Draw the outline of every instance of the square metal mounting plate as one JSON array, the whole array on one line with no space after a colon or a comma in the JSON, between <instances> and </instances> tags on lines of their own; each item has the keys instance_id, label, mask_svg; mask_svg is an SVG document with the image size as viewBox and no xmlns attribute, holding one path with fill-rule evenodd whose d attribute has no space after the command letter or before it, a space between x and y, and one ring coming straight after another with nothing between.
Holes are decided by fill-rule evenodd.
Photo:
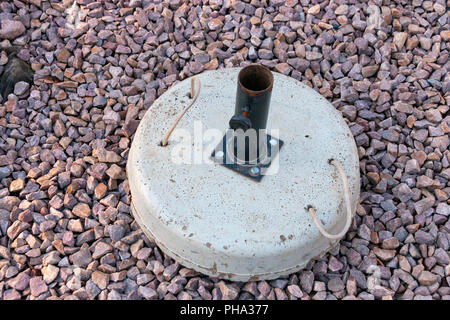
<instances>
[{"instance_id":1,"label":"square metal mounting plate","mask_svg":"<svg viewBox=\"0 0 450 320\"><path fill-rule=\"evenodd\" d=\"M283 141L267 134L265 137L266 141L267 153L264 159L255 163L240 163L233 160L231 156L226 156L232 153L227 152L227 147L229 148L227 141L228 135L224 136L221 141L213 151L210 158L215 162L223 166L247 177L257 182L261 181L266 170L270 167L272 160L278 153L284 143Z\"/></svg>"}]
</instances>

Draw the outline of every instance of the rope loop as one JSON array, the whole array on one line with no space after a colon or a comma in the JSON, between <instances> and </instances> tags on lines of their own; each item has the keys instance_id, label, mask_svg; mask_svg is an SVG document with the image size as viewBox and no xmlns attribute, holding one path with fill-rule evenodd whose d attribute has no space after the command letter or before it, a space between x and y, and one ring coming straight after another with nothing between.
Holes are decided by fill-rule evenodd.
<instances>
[{"instance_id":1,"label":"rope loop","mask_svg":"<svg viewBox=\"0 0 450 320\"><path fill-rule=\"evenodd\" d=\"M181 119L190 107L194 104L198 97L200 92L200 80L195 76L191 78L191 85L190 98L192 99L190 103L182 110L175 120L172 125L166 133L160 145L164 147L168 145L168 140L173 131L178 124ZM194 90L195 86L194 87L194 82L197 82L197 89L196 91Z\"/></svg>"},{"instance_id":2,"label":"rope loop","mask_svg":"<svg viewBox=\"0 0 450 320\"><path fill-rule=\"evenodd\" d=\"M334 235L329 233L325 230L317 219L315 209L311 206L308 207L308 211L309 211L312 217L314 223L318 229L321 234L325 237L331 240L335 240L343 238L347 232L350 227L351 223L352 211L351 213L350 195L348 186L348 182L344 171L340 163L333 159L329 160L329 164L334 165L337 169L339 173L343 183L344 194L344 198L346 209L346 222L344 227L342 231Z\"/></svg>"}]
</instances>

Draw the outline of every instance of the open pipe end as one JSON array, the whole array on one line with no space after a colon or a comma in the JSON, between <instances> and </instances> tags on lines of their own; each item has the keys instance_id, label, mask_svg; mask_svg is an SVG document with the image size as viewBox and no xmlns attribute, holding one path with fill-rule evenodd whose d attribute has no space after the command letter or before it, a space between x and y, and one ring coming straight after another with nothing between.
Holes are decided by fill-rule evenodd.
<instances>
[{"instance_id":1,"label":"open pipe end","mask_svg":"<svg viewBox=\"0 0 450 320\"><path fill-rule=\"evenodd\" d=\"M274 80L273 75L270 70L263 66L258 64L252 64L245 67L239 72L238 79L239 86L243 92L245 92L251 96L257 95L261 93L268 92L272 90Z\"/></svg>"}]
</instances>

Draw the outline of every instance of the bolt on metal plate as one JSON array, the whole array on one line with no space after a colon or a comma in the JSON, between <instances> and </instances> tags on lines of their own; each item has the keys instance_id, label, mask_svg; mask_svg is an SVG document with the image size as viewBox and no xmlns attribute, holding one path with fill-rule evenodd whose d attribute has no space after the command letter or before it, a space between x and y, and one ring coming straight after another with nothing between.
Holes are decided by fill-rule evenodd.
<instances>
[{"instance_id":1,"label":"bolt on metal plate","mask_svg":"<svg viewBox=\"0 0 450 320\"><path fill-rule=\"evenodd\" d=\"M263 158L253 162L239 161L232 155L231 147L228 143L226 134L221 141L211 154L211 159L215 162L223 166L247 177L257 182L260 182L264 176L265 171L269 168L272 163L272 160L279 152L284 143L283 141L267 134L265 137L266 141L265 146L266 151Z\"/></svg>"}]
</instances>

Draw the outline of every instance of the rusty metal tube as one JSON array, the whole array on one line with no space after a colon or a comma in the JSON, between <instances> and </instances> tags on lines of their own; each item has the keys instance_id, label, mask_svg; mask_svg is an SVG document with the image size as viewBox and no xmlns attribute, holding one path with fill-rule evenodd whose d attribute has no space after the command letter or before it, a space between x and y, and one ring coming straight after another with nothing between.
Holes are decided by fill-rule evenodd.
<instances>
[{"instance_id":1,"label":"rusty metal tube","mask_svg":"<svg viewBox=\"0 0 450 320\"><path fill-rule=\"evenodd\" d=\"M239 73L235 108L235 115L240 118L244 117L248 119L247 123L252 128L256 130L265 129L266 127L274 78L270 70L263 66L258 64L253 64L243 68ZM241 128L245 130L247 128Z\"/></svg>"},{"instance_id":2,"label":"rusty metal tube","mask_svg":"<svg viewBox=\"0 0 450 320\"><path fill-rule=\"evenodd\" d=\"M263 154L265 154L265 131L267 123L274 77L270 70L258 64L253 64L243 68L238 75L238 83L236 96L235 113L229 122L230 128L234 130L233 138L234 148L234 154L236 158L247 161L255 161ZM253 133L256 139L252 139L247 135ZM238 142L243 140L243 144Z\"/></svg>"}]
</instances>

